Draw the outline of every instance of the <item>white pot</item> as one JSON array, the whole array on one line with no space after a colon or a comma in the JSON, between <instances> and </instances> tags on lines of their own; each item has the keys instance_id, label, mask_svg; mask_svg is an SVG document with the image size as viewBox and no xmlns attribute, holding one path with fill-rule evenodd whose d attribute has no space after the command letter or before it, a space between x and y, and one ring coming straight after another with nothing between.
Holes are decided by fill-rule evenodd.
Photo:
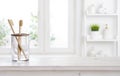
<instances>
[{"instance_id":1,"label":"white pot","mask_svg":"<svg viewBox=\"0 0 120 76\"><path fill-rule=\"evenodd\" d=\"M101 36L99 31L91 31L91 38L97 40L97 39L101 39Z\"/></svg>"}]
</instances>

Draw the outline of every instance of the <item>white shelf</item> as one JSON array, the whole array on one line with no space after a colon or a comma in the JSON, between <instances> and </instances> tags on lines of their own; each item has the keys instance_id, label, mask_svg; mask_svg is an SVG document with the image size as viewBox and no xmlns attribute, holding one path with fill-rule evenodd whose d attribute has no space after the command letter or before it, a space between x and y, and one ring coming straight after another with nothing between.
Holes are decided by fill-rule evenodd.
<instances>
[{"instance_id":1,"label":"white shelf","mask_svg":"<svg viewBox=\"0 0 120 76\"><path fill-rule=\"evenodd\" d=\"M119 14L114 13L116 14L87 14L87 16L117 16Z\"/></svg>"},{"instance_id":2,"label":"white shelf","mask_svg":"<svg viewBox=\"0 0 120 76\"><path fill-rule=\"evenodd\" d=\"M120 28L119 26L120 22L119 24L120 15L119 10L120 10L119 8L120 6L118 6L119 2L118 0L109 0L109 4L108 1L104 0L103 2L103 7L100 7L104 10L102 11L101 9L97 9L100 5L98 1L94 0L93 2L90 2L90 0L85 0L84 3L84 28L82 29L86 30L84 32L85 38L86 38L84 42L85 42L84 46L86 56L88 55L86 54L91 54L91 56L93 55L97 55L97 52L100 51L102 56L103 55L105 55L103 54L110 56L117 56L117 54L120 48L117 46L120 46L120 43L117 37L118 37L120 32L119 30ZM100 28L100 35L98 35L98 38L95 34L96 37L90 36L91 30L90 32L90 28L91 24L99 24ZM110 37L108 36L109 39L106 39L103 37L108 35L106 34L104 34L104 29L106 24L108 24L108 29L110 26L110 32L109 32L111 36ZM98 49L95 51L96 53L93 52L93 54L89 49L93 47L97 47L94 49ZM106 50L105 52L101 50L101 46L104 50ZM98 6L95 5L98 3ZM105 7L104 5L105 3L106 5Z\"/></svg>"},{"instance_id":3,"label":"white shelf","mask_svg":"<svg viewBox=\"0 0 120 76\"><path fill-rule=\"evenodd\" d=\"M90 42L114 42L118 40L114 38L112 39L102 39L104 38L93 39L89 36L88 35L86 39L88 39L85 41Z\"/></svg>"},{"instance_id":4,"label":"white shelf","mask_svg":"<svg viewBox=\"0 0 120 76\"><path fill-rule=\"evenodd\" d=\"M112 39L87 39L87 42L114 42L118 40Z\"/></svg>"}]
</instances>

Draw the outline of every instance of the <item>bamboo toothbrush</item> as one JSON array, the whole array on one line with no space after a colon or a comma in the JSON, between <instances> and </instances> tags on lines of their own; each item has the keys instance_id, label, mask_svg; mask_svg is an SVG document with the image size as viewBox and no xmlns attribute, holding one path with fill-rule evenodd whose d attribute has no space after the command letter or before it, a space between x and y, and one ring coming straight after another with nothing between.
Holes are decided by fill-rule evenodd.
<instances>
[{"instance_id":1,"label":"bamboo toothbrush","mask_svg":"<svg viewBox=\"0 0 120 76\"><path fill-rule=\"evenodd\" d=\"M21 50L25 58L27 59L27 58L20 44L18 39L16 38L18 37L15 37L18 43L18 47L20 51ZM8 21L13 33L15 34L15 32L12 26L14 25L12 19L8 19Z\"/></svg>"},{"instance_id":2,"label":"bamboo toothbrush","mask_svg":"<svg viewBox=\"0 0 120 76\"><path fill-rule=\"evenodd\" d=\"M21 30L23 25L23 20L19 20L19 34L21 34ZM21 52L22 51L18 49L18 59L20 59ZM20 43L21 46L21 37L18 37L18 39Z\"/></svg>"}]
</instances>

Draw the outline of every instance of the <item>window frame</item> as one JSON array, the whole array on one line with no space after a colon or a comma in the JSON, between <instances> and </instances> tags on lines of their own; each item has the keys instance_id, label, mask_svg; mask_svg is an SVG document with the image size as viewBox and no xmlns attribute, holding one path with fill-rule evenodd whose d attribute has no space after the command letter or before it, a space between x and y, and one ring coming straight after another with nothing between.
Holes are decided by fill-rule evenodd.
<instances>
[{"instance_id":1,"label":"window frame","mask_svg":"<svg viewBox=\"0 0 120 76\"><path fill-rule=\"evenodd\" d=\"M38 38L39 36L38 45L39 45L38 48L30 48L30 53L32 54L36 54L34 55L39 54L37 55L42 54L50 54L54 55L52 54L57 55L55 54L59 55L58 54L62 55L66 54L69 55L69 54L71 55L76 54L80 55L80 49L81 51L80 43L81 45L80 41L81 37L80 31L81 33L80 28L81 28L80 24L81 26L81 21L78 20L82 20L80 18L81 14L80 16L81 11L80 8L81 4L80 6L81 1L79 0L68 0L70 1L69 5L70 3L71 7L69 7L70 17L69 21L71 22L70 25L69 30L70 28L69 37L70 39L68 44L70 44L69 47L70 48L65 49L67 48L59 48L53 49L49 48L48 44L49 40L48 37L49 39L49 26L47 22L49 21L48 18L48 12L49 14L48 9L49 11L48 6L49 0L38 0L38 29L39 27L38 32ZM5 51L1 51L0 54L3 55L10 54L11 52L10 53L10 48L0 48L0 50L4 50Z\"/></svg>"},{"instance_id":2,"label":"window frame","mask_svg":"<svg viewBox=\"0 0 120 76\"><path fill-rule=\"evenodd\" d=\"M71 39L69 39L69 43L68 43L69 45L70 43L69 48L49 48L49 17L48 19L49 15L49 0L39 0L40 6L39 4L40 8L39 9L41 10L38 10L42 12L39 12L39 18L41 22L39 22L39 28L41 28L39 32L43 34L40 36L40 42L41 46L40 44L41 47L42 45L41 50L43 50L44 53L55 54L61 54L59 53L64 54L62 53L66 54L64 53L68 54L69 53L74 53L75 49L74 51L75 45L75 39L74 41L75 37L75 25L76 27L75 19L76 21L75 16L75 11L76 13L75 8L75 1L77 0L69 0L69 6L70 4L69 8L70 16L69 14L70 19L69 17L69 22L72 22L68 24L71 26L67 29L71 30L69 32L69 37L67 37Z\"/></svg>"}]
</instances>

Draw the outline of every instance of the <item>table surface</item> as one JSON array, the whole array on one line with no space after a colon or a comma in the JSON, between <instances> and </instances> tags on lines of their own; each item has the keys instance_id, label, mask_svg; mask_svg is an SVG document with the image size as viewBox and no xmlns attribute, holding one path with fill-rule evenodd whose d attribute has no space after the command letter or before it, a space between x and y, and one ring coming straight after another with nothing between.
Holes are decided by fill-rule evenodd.
<instances>
[{"instance_id":1,"label":"table surface","mask_svg":"<svg viewBox=\"0 0 120 76\"><path fill-rule=\"evenodd\" d=\"M115 58L116 57L112 58L114 57L108 58L88 58L84 57L83 59L83 57L69 56L70 57L66 56L30 56L30 60L25 62L25 61L14 62L12 61L10 56L0 56L0 70L120 70L120 58L117 57Z\"/></svg>"}]
</instances>

